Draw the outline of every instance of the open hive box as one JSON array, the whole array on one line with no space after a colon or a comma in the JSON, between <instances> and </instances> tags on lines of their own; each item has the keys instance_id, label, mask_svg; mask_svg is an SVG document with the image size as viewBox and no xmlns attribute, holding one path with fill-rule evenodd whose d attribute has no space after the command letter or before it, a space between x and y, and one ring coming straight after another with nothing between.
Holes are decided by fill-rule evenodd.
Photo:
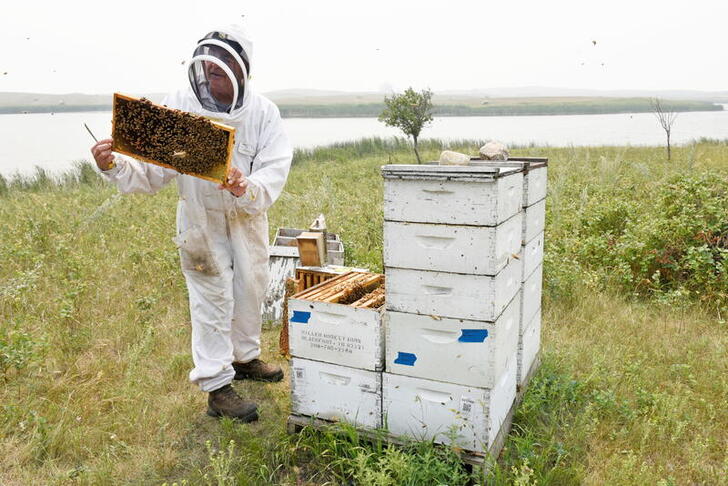
<instances>
[{"instance_id":1,"label":"open hive box","mask_svg":"<svg viewBox=\"0 0 728 486\"><path fill-rule=\"evenodd\" d=\"M365 272L351 271L330 280L326 280L324 284L315 285L303 292L294 295L293 298L315 301L326 302L362 308L380 308L384 303L384 275Z\"/></svg>"},{"instance_id":2,"label":"open hive box","mask_svg":"<svg viewBox=\"0 0 728 486\"><path fill-rule=\"evenodd\" d=\"M212 121L202 116L189 113L155 104L143 98L139 99L115 93L113 104L112 135L113 141L112 150L146 162L173 169L181 173L220 183L224 182L231 164L235 128Z\"/></svg>"},{"instance_id":3,"label":"open hive box","mask_svg":"<svg viewBox=\"0 0 728 486\"><path fill-rule=\"evenodd\" d=\"M374 371L382 370L384 361L383 330L381 321L384 298L384 275L365 272L352 271L326 281L293 295L288 301L290 354L295 357L315 360Z\"/></svg>"}]
</instances>

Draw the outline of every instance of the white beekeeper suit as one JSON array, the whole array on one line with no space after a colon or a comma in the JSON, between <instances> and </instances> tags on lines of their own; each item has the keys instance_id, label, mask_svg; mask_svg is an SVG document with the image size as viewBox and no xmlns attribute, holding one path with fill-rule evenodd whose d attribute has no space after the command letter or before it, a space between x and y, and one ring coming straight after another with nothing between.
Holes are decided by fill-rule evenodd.
<instances>
[{"instance_id":1,"label":"white beekeeper suit","mask_svg":"<svg viewBox=\"0 0 728 486\"><path fill-rule=\"evenodd\" d=\"M236 128L232 164L243 172L249 182L245 194L237 198L227 190L219 190L216 184L151 164L119 158L116 166L102 173L124 193L154 193L176 177L180 197L177 209L177 236L174 241L179 245L183 273L188 287L192 328L192 349L194 366L189 379L208 393L231 382L235 374L232 362L248 362L260 356L261 306L268 280L268 225L266 211L280 195L288 175L292 156L292 148L284 131L278 109L272 102L251 91L246 63L217 35L201 40L189 65L191 88L167 96L163 102L167 106L215 119ZM212 62L221 67L233 79L230 68L212 56L209 48L222 48L234 55L245 76L244 86L236 86L235 101L222 107L209 95L201 68L202 62ZM249 66L252 54L252 43L239 26L212 30L241 45Z\"/></svg>"}]
</instances>

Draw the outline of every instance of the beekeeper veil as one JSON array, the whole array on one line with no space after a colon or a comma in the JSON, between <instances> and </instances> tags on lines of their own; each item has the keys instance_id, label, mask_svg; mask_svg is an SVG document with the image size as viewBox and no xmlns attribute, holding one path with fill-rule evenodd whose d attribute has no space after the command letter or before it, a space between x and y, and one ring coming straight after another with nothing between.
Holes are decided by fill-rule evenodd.
<instances>
[{"instance_id":1,"label":"beekeeper veil","mask_svg":"<svg viewBox=\"0 0 728 486\"><path fill-rule=\"evenodd\" d=\"M225 113L229 114L243 105L245 98L245 89L250 70L249 55L252 45L242 32L237 32L232 28L225 31L212 31L199 41L188 67L188 73L191 86L194 93L204 109L212 112Z\"/></svg>"}]
</instances>

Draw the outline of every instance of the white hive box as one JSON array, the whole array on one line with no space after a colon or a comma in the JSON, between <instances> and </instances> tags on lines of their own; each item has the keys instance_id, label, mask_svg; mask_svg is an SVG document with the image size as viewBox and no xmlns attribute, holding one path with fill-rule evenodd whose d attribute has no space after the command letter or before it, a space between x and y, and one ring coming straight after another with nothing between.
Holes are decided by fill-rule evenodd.
<instances>
[{"instance_id":1,"label":"white hive box","mask_svg":"<svg viewBox=\"0 0 728 486\"><path fill-rule=\"evenodd\" d=\"M293 357L291 363L292 413L299 415L304 415L334 421L342 421L368 428L380 428L382 424L381 396L382 376L381 372L375 372Z\"/></svg>"},{"instance_id":2,"label":"white hive box","mask_svg":"<svg viewBox=\"0 0 728 486\"><path fill-rule=\"evenodd\" d=\"M495 226L507 220L520 211L523 188L523 180L522 169L517 167L408 165L387 165L382 167L382 174L384 178L384 220L392 221L483 226Z\"/></svg>"},{"instance_id":3,"label":"white hive box","mask_svg":"<svg viewBox=\"0 0 728 486\"><path fill-rule=\"evenodd\" d=\"M524 214L522 232L522 244L526 244L538 235L544 232L545 226L545 214L546 200L542 198L542 200L529 207L524 208Z\"/></svg>"},{"instance_id":4,"label":"white hive box","mask_svg":"<svg viewBox=\"0 0 728 486\"><path fill-rule=\"evenodd\" d=\"M543 265L539 265L535 271L527 278L522 287L522 295L520 315L521 315L521 321L520 330L523 331L535 314L541 307L542 289Z\"/></svg>"},{"instance_id":5,"label":"white hive box","mask_svg":"<svg viewBox=\"0 0 728 486\"><path fill-rule=\"evenodd\" d=\"M493 388L511 364L509 360L515 359L518 347L520 314L521 310L520 295L517 295L495 322L488 322L441 318L388 311L385 316L386 328L386 371L392 373L476 387Z\"/></svg>"},{"instance_id":6,"label":"white hive box","mask_svg":"<svg viewBox=\"0 0 728 486\"><path fill-rule=\"evenodd\" d=\"M525 158L521 160L528 160L526 170L526 174L524 178L523 207L529 207L546 198L547 192L547 167L548 159L540 159L536 158L528 159ZM508 160L517 160L517 158Z\"/></svg>"},{"instance_id":7,"label":"white hive box","mask_svg":"<svg viewBox=\"0 0 728 486\"><path fill-rule=\"evenodd\" d=\"M534 362L540 349L541 339L541 309L539 308L526 327L519 339L518 348L518 357L517 382L519 386L523 385Z\"/></svg>"},{"instance_id":8,"label":"white hive box","mask_svg":"<svg viewBox=\"0 0 728 486\"><path fill-rule=\"evenodd\" d=\"M522 214L518 213L498 226L488 227L398 222L384 221L384 267L391 267L481 275L496 275L520 249L521 239Z\"/></svg>"},{"instance_id":9,"label":"white hive box","mask_svg":"<svg viewBox=\"0 0 728 486\"><path fill-rule=\"evenodd\" d=\"M516 167L522 169L524 173L523 185L522 204L523 208L528 207L545 198L547 194L547 174L548 158L532 157L510 157L505 161L488 161L477 158L471 158L470 162L471 166L512 167Z\"/></svg>"},{"instance_id":10,"label":"white hive box","mask_svg":"<svg viewBox=\"0 0 728 486\"><path fill-rule=\"evenodd\" d=\"M543 263L544 247L544 232L542 232L522 247L520 255L522 262L522 268L521 281L525 281L534 272L537 267Z\"/></svg>"},{"instance_id":11,"label":"white hive box","mask_svg":"<svg viewBox=\"0 0 728 486\"><path fill-rule=\"evenodd\" d=\"M519 290L521 286L521 260L513 259L495 276L472 275L393 268L386 268L387 281L386 292L386 310L426 315L484 321L495 321Z\"/></svg>"},{"instance_id":12,"label":"white hive box","mask_svg":"<svg viewBox=\"0 0 728 486\"><path fill-rule=\"evenodd\" d=\"M433 440L439 443L453 444L470 451L484 452L489 449L506 419L516 396L516 359L514 355L508 370L502 374L500 380L493 389L471 387L387 373L383 373L383 400L384 426L394 435L413 437L419 440Z\"/></svg>"},{"instance_id":13,"label":"white hive box","mask_svg":"<svg viewBox=\"0 0 728 486\"><path fill-rule=\"evenodd\" d=\"M381 320L383 308L362 308L337 303L309 300L306 296L318 289L335 286L341 278L354 273L364 274L364 272L349 272L293 296L288 300L289 320L289 351L292 356L332 363L373 371L382 370L384 362L384 332Z\"/></svg>"}]
</instances>

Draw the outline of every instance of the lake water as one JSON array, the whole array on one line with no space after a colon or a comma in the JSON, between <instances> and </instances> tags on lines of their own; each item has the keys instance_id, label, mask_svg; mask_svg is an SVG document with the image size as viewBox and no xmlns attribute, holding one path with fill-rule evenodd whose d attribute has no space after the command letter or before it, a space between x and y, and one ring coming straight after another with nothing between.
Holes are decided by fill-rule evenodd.
<instances>
[{"instance_id":1,"label":"lake water","mask_svg":"<svg viewBox=\"0 0 728 486\"><path fill-rule=\"evenodd\" d=\"M423 130L422 138L497 140L510 144L532 144L555 146L632 145L663 145L665 140L665 134L652 113L635 114L477 117L437 117L431 126ZM29 174L37 165L54 172L66 170L76 160L91 159L90 149L93 141L82 125L86 122L100 139L110 134L111 112L84 112L86 113L20 114L0 115L0 174L7 176L17 173ZM305 148L368 137L389 137L401 135L400 131L385 126L374 118L293 118L284 120L284 124L295 148ZM673 128L672 140L676 144L683 144L702 137L728 139L728 111L679 113Z\"/></svg>"}]
</instances>

